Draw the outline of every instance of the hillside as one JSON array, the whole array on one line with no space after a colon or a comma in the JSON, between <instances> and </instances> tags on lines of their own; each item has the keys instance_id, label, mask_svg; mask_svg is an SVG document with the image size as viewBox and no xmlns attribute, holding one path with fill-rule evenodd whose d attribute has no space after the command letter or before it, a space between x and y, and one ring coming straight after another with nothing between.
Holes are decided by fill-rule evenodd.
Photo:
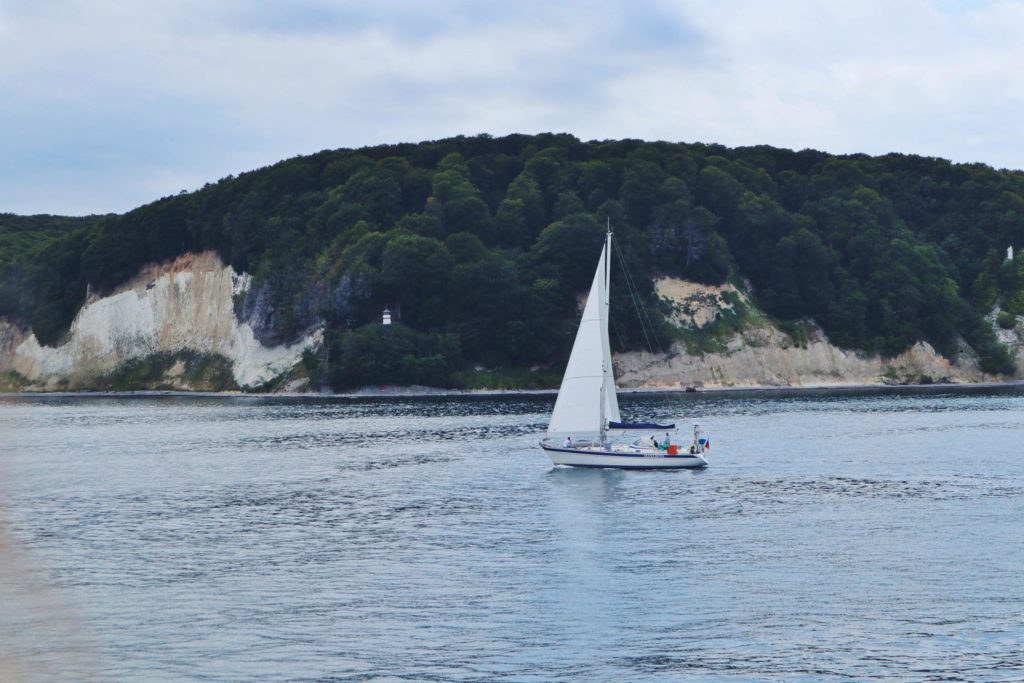
<instances>
[{"instance_id":1,"label":"hillside","mask_svg":"<svg viewBox=\"0 0 1024 683\"><path fill-rule=\"evenodd\" d=\"M0 216L0 315L20 331L12 340L33 332L41 348L61 345L84 303L121 290L143 270L191 254L214 253L232 272L248 278L232 299L236 324L264 348L305 348L315 331L323 329L323 342L301 364L312 386L339 390L371 384L421 384L435 386L549 386L557 380L575 329L578 295L589 281L606 220L610 220L657 347L669 355L728 352L730 335L743 335L727 314L714 326L683 320L657 283L685 281L746 298L744 306L785 337L779 345L807 345L807 329L837 349L886 362L923 345L952 362L969 357L982 374L1013 374L1015 362L992 328L996 312L1003 340L1024 312L1024 258L1006 259L1006 246L1024 244L1024 173L912 156L837 156L815 151L625 140L581 142L570 135L463 137L421 143L326 151L221 180L194 192L165 198L122 215L81 218ZM649 345L626 287L614 288L612 345L624 360ZM378 323L384 306L395 312L401 323L386 330Z\"/></svg>"}]
</instances>

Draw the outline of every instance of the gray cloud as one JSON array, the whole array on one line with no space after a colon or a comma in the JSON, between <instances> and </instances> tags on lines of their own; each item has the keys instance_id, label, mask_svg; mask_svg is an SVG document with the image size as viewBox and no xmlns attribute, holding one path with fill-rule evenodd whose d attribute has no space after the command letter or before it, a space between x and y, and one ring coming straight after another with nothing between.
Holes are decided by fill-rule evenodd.
<instances>
[{"instance_id":1,"label":"gray cloud","mask_svg":"<svg viewBox=\"0 0 1024 683\"><path fill-rule=\"evenodd\" d=\"M0 211L80 213L126 210L153 199L288 157L325 148L428 139L456 134L565 131L585 139L623 137L819 148L837 152L909 152L1011 167L1024 166L1015 115L1024 96L1024 48L1017 37L1024 24L1024 6L1003 2L852 1L827 3L688 0L657 2L482 3L459 0L359 3L310 0L282 3L265 0L171 0L161 3L123 3L112 0L62 0L48 3L0 1Z\"/></svg>"}]
</instances>

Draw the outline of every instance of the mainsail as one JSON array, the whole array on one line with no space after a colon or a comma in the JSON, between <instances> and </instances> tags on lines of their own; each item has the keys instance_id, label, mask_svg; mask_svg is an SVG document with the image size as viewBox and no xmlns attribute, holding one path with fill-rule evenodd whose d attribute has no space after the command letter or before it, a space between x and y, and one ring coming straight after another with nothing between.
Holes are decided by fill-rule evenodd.
<instances>
[{"instance_id":1,"label":"mainsail","mask_svg":"<svg viewBox=\"0 0 1024 683\"><path fill-rule=\"evenodd\" d=\"M601 307L602 319L602 335L604 387L604 420L617 422L621 420L619 410L610 349L609 333L610 295L610 283L612 234L609 227L604 250L604 303ZM597 271L601 272L600 262Z\"/></svg>"},{"instance_id":2,"label":"mainsail","mask_svg":"<svg viewBox=\"0 0 1024 683\"><path fill-rule=\"evenodd\" d=\"M597 435L605 429L607 422L620 420L612 367L608 331L608 287L611 235L609 231L593 280L547 432L549 436L574 435Z\"/></svg>"}]
</instances>

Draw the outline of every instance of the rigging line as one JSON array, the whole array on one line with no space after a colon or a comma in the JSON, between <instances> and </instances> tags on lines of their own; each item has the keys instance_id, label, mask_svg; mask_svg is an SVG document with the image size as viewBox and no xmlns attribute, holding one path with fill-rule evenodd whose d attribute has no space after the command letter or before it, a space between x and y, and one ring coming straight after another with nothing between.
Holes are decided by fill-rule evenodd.
<instances>
[{"instance_id":1,"label":"rigging line","mask_svg":"<svg viewBox=\"0 0 1024 683\"><path fill-rule=\"evenodd\" d=\"M626 346L624 342L623 337L618 328L615 322L609 318L610 326L615 335L621 349L625 350Z\"/></svg>"},{"instance_id":2,"label":"rigging line","mask_svg":"<svg viewBox=\"0 0 1024 683\"><path fill-rule=\"evenodd\" d=\"M638 288L632 275L628 268L622 251L616 242L614 245L619 256L618 260L625 275L629 292L640 322L643 335L650 351L655 353L648 334L648 327L650 330L650 337L653 337L658 348L658 353L665 354L655 332L654 325L643 306L641 306L641 301Z\"/></svg>"},{"instance_id":3,"label":"rigging line","mask_svg":"<svg viewBox=\"0 0 1024 683\"><path fill-rule=\"evenodd\" d=\"M631 272L626 271L632 283L633 289L636 295L637 304L642 318L646 320L648 327L650 331L650 335L654 340L658 348L659 353L664 354L664 350L656 333L656 329L653 320L648 313L647 309L644 305L637 286ZM624 257L619 259L625 263Z\"/></svg>"},{"instance_id":4,"label":"rigging line","mask_svg":"<svg viewBox=\"0 0 1024 683\"><path fill-rule=\"evenodd\" d=\"M636 296L636 305L639 311L639 315L646 321L647 328L660 354L664 354L664 351L657 336L654 323L648 312L640 295L639 290L630 272L629 276L633 284L633 288Z\"/></svg>"},{"instance_id":5,"label":"rigging line","mask_svg":"<svg viewBox=\"0 0 1024 683\"><path fill-rule=\"evenodd\" d=\"M622 272L624 273L628 291L637 314L638 320L648 349L653 355L654 349L650 338L653 337L660 353L664 353L656 334L654 325L643 306L639 291L631 272L628 268L624 254L617 241L611 243L616 251Z\"/></svg>"},{"instance_id":6,"label":"rigging line","mask_svg":"<svg viewBox=\"0 0 1024 683\"><path fill-rule=\"evenodd\" d=\"M645 339L646 344L651 353L655 353L650 340L642 311L638 301L639 298L636 287L631 274L626 264L622 250L615 243L615 247L619 256L618 260L625 276L628 294L629 293L640 323L641 331Z\"/></svg>"},{"instance_id":7,"label":"rigging line","mask_svg":"<svg viewBox=\"0 0 1024 683\"><path fill-rule=\"evenodd\" d=\"M654 353L654 347L650 342L650 338L653 334L653 326L644 321L644 313L637 290L636 284L633 280L633 275L624 264L623 271L626 276L627 291L629 291L630 299L637 314L637 320L640 324L640 331L644 338L644 342L651 353ZM648 328L651 332L648 336ZM658 338L655 337L655 343ZM659 349L661 344L658 344Z\"/></svg>"}]
</instances>

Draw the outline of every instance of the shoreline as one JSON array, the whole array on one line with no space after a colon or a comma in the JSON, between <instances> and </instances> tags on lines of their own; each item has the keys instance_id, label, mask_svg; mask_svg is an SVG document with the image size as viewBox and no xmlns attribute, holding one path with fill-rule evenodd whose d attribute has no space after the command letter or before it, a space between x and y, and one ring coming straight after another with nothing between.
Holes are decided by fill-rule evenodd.
<instances>
[{"instance_id":1,"label":"shoreline","mask_svg":"<svg viewBox=\"0 0 1024 683\"><path fill-rule=\"evenodd\" d=\"M273 398L296 399L349 399L416 398L501 397L557 395L559 389L487 389L457 390L426 387L385 387L381 388L366 388L351 392L300 392L258 393L238 391L193 391L171 390L105 391L30 391L0 392L0 398L126 398L135 397L142 398L169 397L262 399ZM826 383L791 386L765 385L749 385L705 388L689 391L684 387L637 387L619 388L617 393L621 395L665 394L704 395L735 395L749 393L810 393L880 391L980 390L1024 387L1024 380L1009 380L1002 382L907 384L865 383Z\"/></svg>"}]
</instances>

